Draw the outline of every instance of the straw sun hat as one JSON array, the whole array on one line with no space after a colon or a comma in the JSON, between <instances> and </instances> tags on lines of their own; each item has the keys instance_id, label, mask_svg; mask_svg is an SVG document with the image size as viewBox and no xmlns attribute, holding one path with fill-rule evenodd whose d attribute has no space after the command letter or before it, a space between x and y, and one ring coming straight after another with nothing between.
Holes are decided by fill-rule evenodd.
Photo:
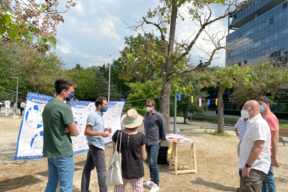
<instances>
[{"instance_id":1,"label":"straw sun hat","mask_svg":"<svg viewBox=\"0 0 288 192\"><path fill-rule=\"evenodd\" d=\"M138 127L142 124L143 120L143 117L142 116L138 114L137 110L133 109L129 109L131 110L128 110L126 114L122 116L121 120L122 124L122 126L129 129Z\"/></svg>"}]
</instances>

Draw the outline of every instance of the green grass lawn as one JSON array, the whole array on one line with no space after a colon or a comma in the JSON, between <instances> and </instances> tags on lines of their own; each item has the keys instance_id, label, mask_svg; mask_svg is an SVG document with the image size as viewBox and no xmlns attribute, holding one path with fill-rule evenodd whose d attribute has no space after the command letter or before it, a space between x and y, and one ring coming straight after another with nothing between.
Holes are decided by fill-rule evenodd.
<instances>
[{"instance_id":1,"label":"green grass lawn","mask_svg":"<svg viewBox=\"0 0 288 192\"><path fill-rule=\"evenodd\" d=\"M200 114L197 114L192 116L192 121L194 116L194 118L203 118L207 119L202 122L207 122L211 123L212 122L208 120L211 119L218 119L218 117L213 117ZM282 128L287 128L288 130L288 121L280 120L279 121L279 127ZM237 120L237 116L236 118L224 118L225 120L230 121L234 121L236 123L238 119Z\"/></svg>"}]
</instances>

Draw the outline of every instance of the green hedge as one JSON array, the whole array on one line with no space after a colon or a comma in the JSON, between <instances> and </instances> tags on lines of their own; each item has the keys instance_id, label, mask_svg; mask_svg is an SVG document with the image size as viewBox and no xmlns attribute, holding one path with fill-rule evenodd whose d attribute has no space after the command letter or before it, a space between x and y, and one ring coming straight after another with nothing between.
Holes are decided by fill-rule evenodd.
<instances>
[{"instance_id":1,"label":"green hedge","mask_svg":"<svg viewBox=\"0 0 288 192\"><path fill-rule=\"evenodd\" d=\"M147 109L140 109L133 107L124 107L124 110L122 111L126 112L130 109L136 109L138 113L139 114L143 116L147 111L145 110Z\"/></svg>"}]
</instances>

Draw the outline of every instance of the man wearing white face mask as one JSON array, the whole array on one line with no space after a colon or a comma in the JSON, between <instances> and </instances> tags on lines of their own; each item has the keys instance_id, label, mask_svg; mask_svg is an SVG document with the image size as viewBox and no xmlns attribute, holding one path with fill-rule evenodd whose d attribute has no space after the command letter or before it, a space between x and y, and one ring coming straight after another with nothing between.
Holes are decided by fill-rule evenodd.
<instances>
[{"instance_id":1,"label":"man wearing white face mask","mask_svg":"<svg viewBox=\"0 0 288 192\"><path fill-rule=\"evenodd\" d=\"M261 111L263 117L267 122L269 126L271 133L271 161L272 161L269 172L266 176L263 182L262 187L262 192L274 192L276 191L276 187L273 172L273 168L276 167L280 167L277 156L278 149L279 129L279 123L277 117L272 113L270 109L272 102L269 98L268 98L264 96L257 99L257 100L260 106L260 113Z\"/></svg>"},{"instance_id":2,"label":"man wearing white face mask","mask_svg":"<svg viewBox=\"0 0 288 192\"><path fill-rule=\"evenodd\" d=\"M271 162L270 155L270 143L271 135L269 127L266 121L262 117L260 113L260 106L257 101L251 100L246 102L241 112L241 116L244 118L249 118L249 120L246 132L240 146L240 151L238 164L240 179L240 192L261 192L262 182L269 170Z\"/></svg>"},{"instance_id":3,"label":"man wearing white face mask","mask_svg":"<svg viewBox=\"0 0 288 192\"><path fill-rule=\"evenodd\" d=\"M147 156L149 164L150 176L150 180L143 183L146 186L153 185L150 191L151 192L155 192L160 190L159 185L160 180L159 177L159 170L157 162L158 154L160 146L163 140L166 140L166 135L167 127L163 115L155 110L155 101L152 99L148 99L146 102L147 113L144 116L144 124L145 134L147 142L146 146Z\"/></svg>"}]
</instances>

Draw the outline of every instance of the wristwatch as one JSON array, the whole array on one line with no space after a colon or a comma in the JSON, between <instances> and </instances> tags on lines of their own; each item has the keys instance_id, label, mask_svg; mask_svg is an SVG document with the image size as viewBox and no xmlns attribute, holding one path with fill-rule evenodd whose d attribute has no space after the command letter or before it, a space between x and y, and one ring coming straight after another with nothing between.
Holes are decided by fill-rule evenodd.
<instances>
[{"instance_id":1,"label":"wristwatch","mask_svg":"<svg viewBox=\"0 0 288 192\"><path fill-rule=\"evenodd\" d=\"M246 163L245 166L245 167L250 168L252 167Z\"/></svg>"}]
</instances>

